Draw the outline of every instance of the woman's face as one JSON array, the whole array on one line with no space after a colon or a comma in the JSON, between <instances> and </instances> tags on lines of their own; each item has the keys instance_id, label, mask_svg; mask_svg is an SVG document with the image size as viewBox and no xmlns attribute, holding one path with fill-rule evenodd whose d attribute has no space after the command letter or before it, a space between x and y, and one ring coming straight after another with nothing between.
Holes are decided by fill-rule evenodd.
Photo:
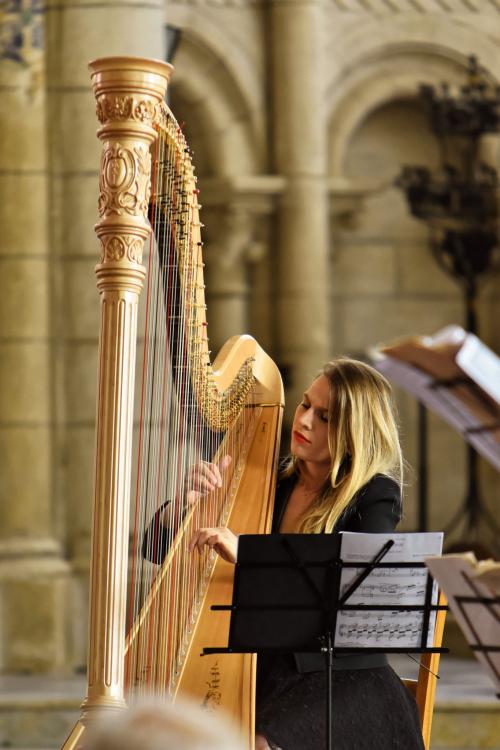
<instances>
[{"instance_id":1,"label":"woman's face","mask_svg":"<svg viewBox=\"0 0 500 750\"><path fill-rule=\"evenodd\" d=\"M291 444L291 451L294 456L306 462L318 463L330 465L331 459L328 443L328 416L330 393L330 386L327 377L322 375L315 379L305 393L302 401L296 408L292 429Z\"/></svg>"}]
</instances>

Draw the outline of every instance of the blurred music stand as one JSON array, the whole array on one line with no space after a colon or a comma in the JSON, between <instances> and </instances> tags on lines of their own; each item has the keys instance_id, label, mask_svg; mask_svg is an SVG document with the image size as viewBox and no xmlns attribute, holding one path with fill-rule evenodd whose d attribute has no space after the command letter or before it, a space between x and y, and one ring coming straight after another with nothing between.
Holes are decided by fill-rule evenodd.
<instances>
[{"instance_id":1,"label":"blurred music stand","mask_svg":"<svg viewBox=\"0 0 500 750\"><path fill-rule=\"evenodd\" d=\"M448 599L449 606L471 649L480 663L486 670L495 685L497 698L500 698L500 596L474 578L474 567L466 556L452 555L445 555L439 558L427 558L426 564Z\"/></svg>"},{"instance_id":2,"label":"blurred music stand","mask_svg":"<svg viewBox=\"0 0 500 750\"><path fill-rule=\"evenodd\" d=\"M500 528L492 514L481 499L477 473L477 452L500 472L500 392L499 387L500 359L475 336L456 326L449 326L432 337L411 337L389 345L382 345L370 352L374 366L390 380L415 397L419 403L419 482L420 488L419 529L424 532L427 527L427 476L426 463L427 441L427 421L424 407L437 414L462 436L468 444L468 487L464 502L444 529L447 534L462 520L466 520L468 532L477 530L479 519L484 517L490 528L500 537ZM479 544L474 545L469 540L464 544L468 548L475 547L479 557L488 556Z\"/></svg>"},{"instance_id":3,"label":"blurred music stand","mask_svg":"<svg viewBox=\"0 0 500 750\"><path fill-rule=\"evenodd\" d=\"M268 654L308 652L324 654L326 671L326 748L332 750L332 685L333 659L336 654L371 653L444 653L447 649L427 648L431 613L443 608L432 604L432 578L428 575L424 605L348 605L348 600L372 571L380 567L403 568L425 567L425 563L385 563L381 561L395 542L388 540L369 563L345 563L341 558L341 539L340 535L274 534L240 536L234 583L232 605L213 605L212 610L231 610L231 617L228 647L203 648L203 654L224 653L264 653ZM335 641L338 612L347 610L374 611L416 611L424 614L419 648L337 647ZM340 594L342 568L362 568L363 572Z\"/></svg>"}]
</instances>

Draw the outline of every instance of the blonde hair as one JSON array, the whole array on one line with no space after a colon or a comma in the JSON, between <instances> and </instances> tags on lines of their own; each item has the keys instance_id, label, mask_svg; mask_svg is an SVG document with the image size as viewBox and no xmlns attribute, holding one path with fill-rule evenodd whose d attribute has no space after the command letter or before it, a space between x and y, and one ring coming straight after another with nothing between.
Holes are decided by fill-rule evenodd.
<instances>
[{"instance_id":1,"label":"blonde hair","mask_svg":"<svg viewBox=\"0 0 500 750\"><path fill-rule=\"evenodd\" d=\"M331 457L331 467L328 478L318 496L301 519L299 530L304 533L315 533L330 532L346 510L358 491L377 474L383 474L392 478L402 487L403 477L403 462L391 386L381 374L368 364L344 356L327 363L318 377L323 375L329 380L330 392L328 415L328 441ZM301 473L301 461L291 455L281 476L289 476Z\"/></svg>"}]
</instances>

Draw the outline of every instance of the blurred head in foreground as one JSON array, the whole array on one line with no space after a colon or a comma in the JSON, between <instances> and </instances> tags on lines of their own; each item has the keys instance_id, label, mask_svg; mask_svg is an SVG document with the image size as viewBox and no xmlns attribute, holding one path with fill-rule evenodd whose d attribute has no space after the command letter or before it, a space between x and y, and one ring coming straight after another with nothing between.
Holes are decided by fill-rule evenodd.
<instances>
[{"instance_id":1,"label":"blurred head in foreground","mask_svg":"<svg viewBox=\"0 0 500 750\"><path fill-rule=\"evenodd\" d=\"M186 701L178 701L174 704L166 701L161 702L157 700L138 704L127 710L120 712L97 723L90 732L84 745L84 750L243 750L242 742L232 725L227 722L225 718L214 714Z\"/></svg>"}]
</instances>

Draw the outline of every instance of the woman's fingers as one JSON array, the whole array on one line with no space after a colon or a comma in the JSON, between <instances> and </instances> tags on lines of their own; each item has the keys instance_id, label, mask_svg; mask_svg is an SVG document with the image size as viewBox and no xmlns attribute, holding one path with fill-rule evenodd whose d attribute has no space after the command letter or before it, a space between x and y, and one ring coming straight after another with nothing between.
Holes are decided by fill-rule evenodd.
<instances>
[{"instance_id":1,"label":"woman's fingers","mask_svg":"<svg viewBox=\"0 0 500 750\"><path fill-rule=\"evenodd\" d=\"M194 490L191 490L186 493L186 504L187 506L191 506L196 504L200 498L202 494L198 491Z\"/></svg>"},{"instance_id":2,"label":"woman's fingers","mask_svg":"<svg viewBox=\"0 0 500 750\"><path fill-rule=\"evenodd\" d=\"M202 462L201 467L201 472L204 479L214 486L222 486L222 478L217 464L213 463L206 462Z\"/></svg>"},{"instance_id":3,"label":"woman's fingers","mask_svg":"<svg viewBox=\"0 0 500 750\"><path fill-rule=\"evenodd\" d=\"M215 463L202 461L198 464L192 466L190 470L190 489L205 494L213 491L217 488L223 487L223 474L226 470L232 461L231 456L227 455L221 459L219 465Z\"/></svg>"},{"instance_id":4,"label":"woman's fingers","mask_svg":"<svg viewBox=\"0 0 500 750\"><path fill-rule=\"evenodd\" d=\"M204 528L196 531L191 539L188 549L191 553L195 548L201 554L205 546L214 549L223 559L234 563L236 560L237 546L237 537L227 527L219 527L215 528Z\"/></svg>"},{"instance_id":5,"label":"woman's fingers","mask_svg":"<svg viewBox=\"0 0 500 750\"><path fill-rule=\"evenodd\" d=\"M200 529L194 533L189 544L188 549L191 553L196 548L201 555L204 545L208 545L209 538L214 535L215 529ZM217 540L214 540L212 544L208 546L213 547Z\"/></svg>"},{"instance_id":6,"label":"woman's fingers","mask_svg":"<svg viewBox=\"0 0 500 750\"><path fill-rule=\"evenodd\" d=\"M207 462L201 462L193 467L191 467L190 473L190 480L191 488L203 492L211 492L217 487L223 486L219 470L215 464L211 464Z\"/></svg>"}]
</instances>

